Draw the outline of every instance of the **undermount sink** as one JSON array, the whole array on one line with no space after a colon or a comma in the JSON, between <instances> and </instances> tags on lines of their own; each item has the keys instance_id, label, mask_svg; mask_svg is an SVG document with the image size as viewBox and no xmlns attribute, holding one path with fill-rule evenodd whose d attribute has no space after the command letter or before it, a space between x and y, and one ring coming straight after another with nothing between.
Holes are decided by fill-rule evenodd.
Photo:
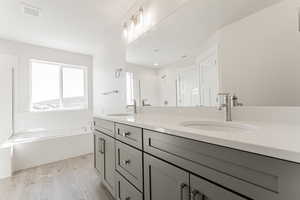
<instances>
[{"instance_id":1,"label":"undermount sink","mask_svg":"<svg viewBox=\"0 0 300 200\"><path fill-rule=\"evenodd\" d=\"M225 132L246 132L250 131L254 129L254 127L250 125L237 123L231 122L227 122L209 121L187 121L189 122L185 122L181 123L182 126L190 128L208 131Z\"/></svg>"},{"instance_id":2,"label":"undermount sink","mask_svg":"<svg viewBox=\"0 0 300 200\"><path fill-rule=\"evenodd\" d=\"M108 114L108 116L116 117L120 117L124 116L124 117L128 116L132 116L134 114L128 113L117 113L115 114Z\"/></svg>"}]
</instances>

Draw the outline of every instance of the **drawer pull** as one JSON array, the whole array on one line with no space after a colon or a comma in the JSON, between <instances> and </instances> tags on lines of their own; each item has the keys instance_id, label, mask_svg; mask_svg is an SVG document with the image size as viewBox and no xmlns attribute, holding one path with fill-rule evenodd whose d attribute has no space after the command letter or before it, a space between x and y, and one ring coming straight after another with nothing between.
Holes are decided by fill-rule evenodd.
<instances>
[{"instance_id":1,"label":"drawer pull","mask_svg":"<svg viewBox=\"0 0 300 200\"><path fill-rule=\"evenodd\" d=\"M103 154L105 153L105 140L102 138L99 139L100 147L100 153Z\"/></svg>"},{"instance_id":2,"label":"drawer pull","mask_svg":"<svg viewBox=\"0 0 300 200\"><path fill-rule=\"evenodd\" d=\"M102 147L101 142L101 138L98 138L98 152L101 153L103 153L101 151Z\"/></svg>"},{"instance_id":3,"label":"drawer pull","mask_svg":"<svg viewBox=\"0 0 300 200\"><path fill-rule=\"evenodd\" d=\"M128 132L124 132L126 133L123 133L123 137L127 137L132 133Z\"/></svg>"},{"instance_id":4,"label":"drawer pull","mask_svg":"<svg viewBox=\"0 0 300 200\"><path fill-rule=\"evenodd\" d=\"M126 197L125 200L130 200L131 198L130 197Z\"/></svg>"},{"instance_id":5,"label":"drawer pull","mask_svg":"<svg viewBox=\"0 0 300 200\"><path fill-rule=\"evenodd\" d=\"M129 160L124 160L123 163L125 165L129 165L131 161Z\"/></svg>"}]
</instances>

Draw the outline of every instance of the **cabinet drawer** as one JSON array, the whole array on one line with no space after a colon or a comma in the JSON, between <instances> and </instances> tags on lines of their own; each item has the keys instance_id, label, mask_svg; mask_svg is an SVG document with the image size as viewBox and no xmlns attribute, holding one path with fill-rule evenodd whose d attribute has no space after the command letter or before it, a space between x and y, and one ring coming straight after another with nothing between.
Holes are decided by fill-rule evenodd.
<instances>
[{"instance_id":1,"label":"cabinet drawer","mask_svg":"<svg viewBox=\"0 0 300 200\"><path fill-rule=\"evenodd\" d=\"M98 118L94 118L94 128L98 131L102 132L111 136L114 137L114 122L109 121L100 119Z\"/></svg>"},{"instance_id":2,"label":"cabinet drawer","mask_svg":"<svg viewBox=\"0 0 300 200\"><path fill-rule=\"evenodd\" d=\"M140 128L130 126L122 124L116 124L116 138L128 144L137 148L142 149L142 129Z\"/></svg>"},{"instance_id":3,"label":"cabinet drawer","mask_svg":"<svg viewBox=\"0 0 300 200\"><path fill-rule=\"evenodd\" d=\"M161 133L148 130L144 130L144 151L183 168L206 179L230 189L255 200L278 200L287 199L287 195L291 199L296 200L296 196L300 195L300 191L292 185L300 181L300 165L268 157L247 152L202 142L184 138Z\"/></svg>"},{"instance_id":4,"label":"cabinet drawer","mask_svg":"<svg viewBox=\"0 0 300 200\"><path fill-rule=\"evenodd\" d=\"M142 191L143 182L143 178L142 157L142 152L127 145L117 141L116 144L116 167L117 171L121 173L121 174L141 191Z\"/></svg>"},{"instance_id":5,"label":"cabinet drawer","mask_svg":"<svg viewBox=\"0 0 300 200\"><path fill-rule=\"evenodd\" d=\"M140 192L126 180L125 180L117 171L115 176L116 178L116 194L117 200L143 200L143 196L141 192Z\"/></svg>"}]
</instances>

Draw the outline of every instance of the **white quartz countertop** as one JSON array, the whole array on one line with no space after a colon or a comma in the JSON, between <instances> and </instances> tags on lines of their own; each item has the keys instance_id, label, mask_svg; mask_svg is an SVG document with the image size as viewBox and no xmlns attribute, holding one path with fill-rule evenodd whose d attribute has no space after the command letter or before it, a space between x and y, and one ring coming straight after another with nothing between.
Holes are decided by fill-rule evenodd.
<instances>
[{"instance_id":1,"label":"white quartz countertop","mask_svg":"<svg viewBox=\"0 0 300 200\"><path fill-rule=\"evenodd\" d=\"M292 124L273 122L243 121L235 121L231 123L242 124L252 127L254 127L246 131L208 131L181 126L181 123L188 121L216 121L218 120L193 117L150 114L137 114L139 115L113 117L103 115L94 117L116 122L164 133L204 142L223 146L245 151L259 154L285 160L293 162L300 163L300 125L296 124Z\"/></svg>"}]
</instances>

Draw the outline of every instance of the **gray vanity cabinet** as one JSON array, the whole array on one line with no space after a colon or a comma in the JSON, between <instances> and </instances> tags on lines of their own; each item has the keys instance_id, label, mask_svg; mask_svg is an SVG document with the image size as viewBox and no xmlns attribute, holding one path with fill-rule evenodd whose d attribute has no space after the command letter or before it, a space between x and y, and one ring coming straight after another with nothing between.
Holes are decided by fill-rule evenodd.
<instances>
[{"instance_id":1,"label":"gray vanity cabinet","mask_svg":"<svg viewBox=\"0 0 300 200\"><path fill-rule=\"evenodd\" d=\"M240 196L227 190L223 189L223 188L213 184L201 178L197 177L193 175L190 175L190 182L191 196L191 200L246 200L246 198Z\"/></svg>"},{"instance_id":2,"label":"gray vanity cabinet","mask_svg":"<svg viewBox=\"0 0 300 200\"><path fill-rule=\"evenodd\" d=\"M149 155L145 154L144 157L144 188L145 200L189 200L189 175L187 172L167 163L153 157Z\"/></svg>"},{"instance_id":3,"label":"gray vanity cabinet","mask_svg":"<svg viewBox=\"0 0 300 200\"><path fill-rule=\"evenodd\" d=\"M97 169L101 176L102 182L111 193L111 194L115 194L115 139L109 136L98 131L95 131L94 135L95 141L94 140L95 148L95 168Z\"/></svg>"},{"instance_id":4,"label":"gray vanity cabinet","mask_svg":"<svg viewBox=\"0 0 300 200\"><path fill-rule=\"evenodd\" d=\"M209 181L216 185L220 185L228 190L254 200L300 200L300 165L298 164L238 150L184 138L147 130L144 130L144 151L159 158L175 165Z\"/></svg>"},{"instance_id":5,"label":"gray vanity cabinet","mask_svg":"<svg viewBox=\"0 0 300 200\"><path fill-rule=\"evenodd\" d=\"M95 167L101 175L102 182L111 193L119 200L140 200L144 196L144 200L300 200L300 164L290 162L252 153L199 141L154 131L98 119L95 122L94 145Z\"/></svg>"}]
</instances>

